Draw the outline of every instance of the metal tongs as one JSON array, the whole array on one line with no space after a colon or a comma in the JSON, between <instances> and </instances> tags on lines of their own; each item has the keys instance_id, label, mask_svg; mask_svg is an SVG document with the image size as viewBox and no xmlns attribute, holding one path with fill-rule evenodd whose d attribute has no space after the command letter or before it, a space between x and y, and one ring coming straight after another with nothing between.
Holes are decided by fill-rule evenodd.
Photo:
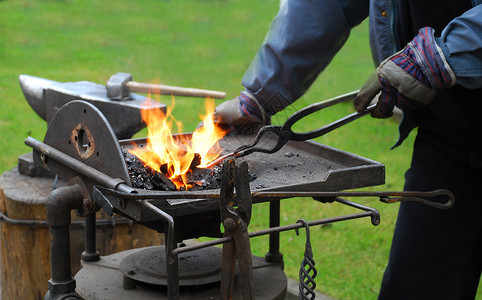
<instances>
[{"instance_id":1,"label":"metal tongs","mask_svg":"<svg viewBox=\"0 0 482 300\"><path fill-rule=\"evenodd\" d=\"M312 104L294 113L286 120L284 124L280 126L268 125L261 128L258 132L253 142L247 145L244 145L238 148L233 152L219 157L206 165L209 168L230 157L242 157L255 152L259 152L271 154L278 151L289 141L304 141L321 136L350 122L368 114L375 108L376 104L369 106L365 111L353 113L333 122L315 130L302 133L292 132L292 126L298 121L307 116L320 110L336 104L354 99L359 91L354 91L330 99ZM278 137L276 145L271 148L265 148L256 146L266 132L274 132Z\"/></svg>"}]
</instances>

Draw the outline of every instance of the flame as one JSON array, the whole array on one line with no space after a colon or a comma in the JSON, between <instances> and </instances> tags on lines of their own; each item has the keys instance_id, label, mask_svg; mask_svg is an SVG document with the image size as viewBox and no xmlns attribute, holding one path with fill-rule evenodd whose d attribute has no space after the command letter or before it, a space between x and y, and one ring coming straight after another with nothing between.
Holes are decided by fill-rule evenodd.
<instances>
[{"instance_id":1,"label":"flame","mask_svg":"<svg viewBox=\"0 0 482 300\"><path fill-rule=\"evenodd\" d=\"M147 143L143 148L137 146L128 151L138 157L145 165L158 172L162 172L161 167L165 168L167 166L167 175L171 181L175 183L178 189L182 187L188 189L191 187L187 182L187 174L190 170L190 166L197 152L201 158L201 162L198 168L203 168L208 163L218 157L222 151L218 142L227 132L216 126L213 120L212 116L214 109L214 100L206 98L206 116L199 116L203 121L204 126L197 128L190 139L184 139L174 138L171 131L173 118L171 114L174 107L174 97L172 103L166 113L157 108L155 109L151 107L148 100L141 110L141 117L146 124L148 130ZM177 127L181 130L182 122L176 122Z\"/></svg>"}]
</instances>

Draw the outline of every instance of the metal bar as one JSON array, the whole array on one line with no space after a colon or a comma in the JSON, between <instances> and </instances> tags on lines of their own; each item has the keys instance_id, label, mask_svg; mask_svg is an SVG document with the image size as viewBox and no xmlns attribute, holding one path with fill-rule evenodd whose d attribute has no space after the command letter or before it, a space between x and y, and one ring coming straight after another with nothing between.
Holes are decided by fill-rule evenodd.
<instances>
[{"instance_id":1,"label":"metal bar","mask_svg":"<svg viewBox=\"0 0 482 300\"><path fill-rule=\"evenodd\" d=\"M336 201L343 204L362 210L369 212L371 212L371 223L375 226L379 225L380 223L380 215L378 211L374 208L362 205L361 204L350 201L338 197L334 200Z\"/></svg>"},{"instance_id":2,"label":"metal bar","mask_svg":"<svg viewBox=\"0 0 482 300\"><path fill-rule=\"evenodd\" d=\"M177 256L181 253L192 251L203 248L219 245L225 243L232 242L235 240L231 237L224 237L218 239L200 243L187 246L175 249L172 254ZM343 221L361 218L366 217L371 217L374 213L373 211L365 212L341 216L310 221L307 222L309 226L313 226ZM274 232L280 232L292 230L303 227L303 224L298 223L261 230L248 233L250 238L273 233Z\"/></svg>"},{"instance_id":3,"label":"metal bar","mask_svg":"<svg viewBox=\"0 0 482 300\"><path fill-rule=\"evenodd\" d=\"M353 113L333 122L322 127L318 129L303 133L293 132L293 137L292 135L291 140L298 141L305 141L311 139L317 138L345 125L366 115L372 112L376 106L376 104L369 106L365 111L361 112L357 112Z\"/></svg>"},{"instance_id":4,"label":"metal bar","mask_svg":"<svg viewBox=\"0 0 482 300\"><path fill-rule=\"evenodd\" d=\"M174 220L171 216L149 202L145 200L146 201L140 201L141 204L153 211L163 219L168 225L166 236L166 258L167 276L168 295L168 299L179 299L180 295L179 284L178 253L174 253L176 245L174 239Z\"/></svg>"},{"instance_id":5,"label":"metal bar","mask_svg":"<svg viewBox=\"0 0 482 300\"><path fill-rule=\"evenodd\" d=\"M455 199L453 193L447 190L440 189L426 192L406 191L348 191L326 192L307 191L307 192L292 191L282 192L260 191L252 193L252 199L266 199L270 198L277 199L285 199L297 197L322 198L353 197L379 197L381 202L390 203L408 201L415 201L441 209L447 209L453 206ZM219 199L219 192L213 191L178 191L172 192L156 191L156 193L142 193L134 189L134 193L120 193L117 191L113 191L113 194L126 199L197 199L204 198ZM438 196L444 196L448 198L447 203L440 203L427 200L423 198L437 197Z\"/></svg>"},{"instance_id":6,"label":"metal bar","mask_svg":"<svg viewBox=\"0 0 482 300\"><path fill-rule=\"evenodd\" d=\"M0 222L6 223L6 224L22 226L34 227L49 228L48 224L46 220L38 220L20 219L16 219L10 218L2 212L0 210ZM134 222L127 218L121 218L117 219L111 218L113 219L104 219L96 220L96 227L109 226L115 227L117 224L131 224ZM85 227L85 221L71 221L70 225L74 227Z\"/></svg>"},{"instance_id":7,"label":"metal bar","mask_svg":"<svg viewBox=\"0 0 482 300\"><path fill-rule=\"evenodd\" d=\"M91 179L95 181L104 186L121 191L128 193L130 193L135 190L120 179L111 177L96 169L89 166L54 148L31 137L27 137L25 144L40 152L42 154L55 160L64 165L68 167L74 171Z\"/></svg>"}]
</instances>

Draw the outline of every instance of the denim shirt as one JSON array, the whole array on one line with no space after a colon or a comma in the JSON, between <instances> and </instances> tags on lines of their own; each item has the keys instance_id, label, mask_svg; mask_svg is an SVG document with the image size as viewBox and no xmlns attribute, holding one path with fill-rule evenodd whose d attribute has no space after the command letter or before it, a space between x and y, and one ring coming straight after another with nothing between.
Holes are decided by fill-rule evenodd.
<instances>
[{"instance_id":1,"label":"denim shirt","mask_svg":"<svg viewBox=\"0 0 482 300\"><path fill-rule=\"evenodd\" d=\"M397 0L282 0L279 11L272 23L265 39L242 79L242 83L248 91L256 97L267 113L271 115L283 109L304 94L319 74L323 71L347 40L351 30L369 16L370 44L375 65L404 46L399 44L397 35ZM449 64L454 71L457 83L468 88L482 88L482 4L482 0L472 0L474 7L449 23L436 40L444 53Z\"/></svg>"}]
</instances>

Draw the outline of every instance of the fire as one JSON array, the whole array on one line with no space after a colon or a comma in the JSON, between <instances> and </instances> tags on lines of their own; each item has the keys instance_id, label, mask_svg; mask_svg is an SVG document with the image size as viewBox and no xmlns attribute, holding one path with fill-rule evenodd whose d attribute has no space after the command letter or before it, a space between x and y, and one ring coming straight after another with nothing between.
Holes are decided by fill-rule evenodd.
<instances>
[{"instance_id":1,"label":"fire","mask_svg":"<svg viewBox=\"0 0 482 300\"><path fill-rule=\"evenodd\" d=\"M171 181L175 183L178 189L182 187L191 188L187 183L187 175L190 170L191 164L195 157L196 153L200 156L201 162L198 168L203 168L208 163L216 158L221 154L222 150L219 146L218 142L227 132L216 126L212 118L212 114L214 110L214 101L211 99L206 99L206 116L199 116L203 121L204 126L196 129L192 135L191 139L177 139L172 136L171 128L173 122L169 119L174 119L171 114L174 106L174 97L171 107L165 113L159 109L150 109L149 104L141 111L141 116L148 128L147 144L141 148L137 146L129 152L136 156L147 166L156 171L162 173L161 168ZM182 125L180 122L177 124L179 129Z\"/></svg>"}]
</instances>

